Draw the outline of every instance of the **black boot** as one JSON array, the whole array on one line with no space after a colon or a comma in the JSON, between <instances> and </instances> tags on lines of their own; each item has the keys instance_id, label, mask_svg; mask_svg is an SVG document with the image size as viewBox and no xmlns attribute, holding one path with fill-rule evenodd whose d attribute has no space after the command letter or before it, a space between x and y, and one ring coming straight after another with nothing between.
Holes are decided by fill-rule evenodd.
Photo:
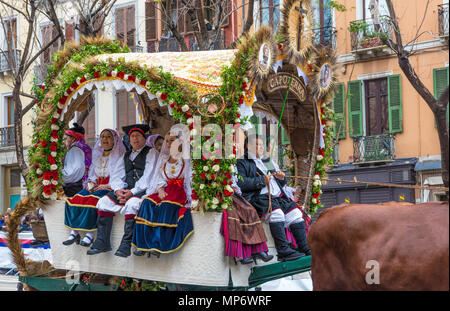
<instances>
[{"instance_id":1,"label":"black boot","mask_svg":"<svg viewBox=\"0 0 450 311\"><path fill-rule=\"evenodd\" d=\"M306 236L305 225L304 221L301 222L292 224L288 227L293 235L298 246L298 251L303 253L307 256L311 256L311 251L308 246Z\"/></svg>"},{"instance_id":2,"label":"black boot","mask_svg":"<svg viewBox=\"0 0 450 311\"><path fill-rule=\"evenodd\" d=\"M273 255L270 255L265 252L260 252L252 254L252 257L256 265L256 259L260 259L264 261L265 262L267 262L273 259Z\"/></svg>"},{"instance_id":3,"label":"black boot","mask_svg":"<svg viewBox=\"0 0 450 311\"><path fill-rule=\"evenodd\" d=\"M125 220L124 229L124 235L123 235L121 243L119 247L115 253L116 256L125 257L127 257L131 255L131 244L134 226L135 224L135 220L134 218L132 219L127 219Z\"/></svg>"},{"instance_id":4,"label":"black boot","mask_svg":"<svg viewBox=\"0 0 450 311\"><path fill-rule=\"evenodd\" d=\"M97 236L90 250L87 251L87 255L92 255L97 254L103 252L111 251L112 250L110 242L110 237L112 226L113 221L113 217L101 216L99 214L97 221Z\"/></svg>"},{"instance_id":5,"label":"black boot","mask_svg":"<svg viewBox=\"0 0 450 311\"><path fill-rule=\"evenodd\" d=\"M286 236L284 225L284 222L276 222L274 223L269 223L270 230L275 243L275 245L278 255L278 261L286 261L295 260L306 255L296 251L292 249L288 246L288 242Z\"/></svg>"}]
</instances>

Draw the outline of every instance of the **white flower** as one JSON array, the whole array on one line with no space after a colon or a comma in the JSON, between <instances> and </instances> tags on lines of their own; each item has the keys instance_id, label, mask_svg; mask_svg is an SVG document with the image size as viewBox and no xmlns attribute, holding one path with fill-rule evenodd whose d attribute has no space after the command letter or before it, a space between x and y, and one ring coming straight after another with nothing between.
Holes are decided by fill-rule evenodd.
<instances>
[{"instance_id":1,"label":"white flower","mask_svg":"<svg viewBox=\"0 0 450 311\"><path fill-rule=\"evenodd\" d=\"M40 175L44 172L39 168L37 168L36 172L39 176Z\"/></svg>"},{"instance_id":2,"label":"white flower","mask_svg":"<svg viewBox=\"0 0 450 311\"><path fill-rule=\"evenodd\" d=\"M215 165L211 168L216 172L220 170L220 166L216 164L217 165Z\"/></svg>"},{"instance_id":3,"label":"white flower","mask_svg":"<svg viewBox=\"0 0 450 311\"><path fill-rule=\"evenodd\" d=\"M59 130L59 126L55 124L52 124L51 127L52 130Z\"/></svg>"},{"instance_id":4,"label":"white flower","mask_svg":"<svg viewBox=\"0 0 450 311\"><path fill-rule=\"evenodd\" d=\"M111 72L111 76L114 77L118 76L117 75L117 71L115 70L114 70Z\"/></svg>"},{"instance_id":5,"label":"white flower","mask_svg":"<svg viewBox=\"0 0 450 311\"><path fill-rule=\"evenodd\" d=\"M197 130L196 129L192 129L190 133L191 133L191 136L193 136L197 135Z\"/></svg>"},{"instance_id":6,"label":"white flower","mask_svg":"<svg viewBox=\"0 0 450 311\"><path fill-rule=\"evenodd\" d=\"M214 203L212 206L211 204L211 209L215 210L217 207L216 203L215 205Z\"/></svg>"},{"instance_id":7,"label":"white flower","mask_svg":"<svg viewBox=\"0 0 450 311\"><path fill-rule=\"evenodd\" d=\"M57 198L57 193L55 192L53 193L48 197L52 200L56 200Z\"/></svg>"},{"instance_id":8,"label":"white flower","mask_svg":"<svg viewBox=\"0 0 450 311\"><path fill-rule=\"evenodd\" d=\"M141 80L140 78L136 77L135 82L136 84L140 84Z\"/></svg>"},{"instance_id":9,"label":"white flower","mask_svg":"<svg viewBox=\"0 0 450 311\"><path fill-rule=\"evenodd\" d=\"M214 161L216 158L213 154L210 158L210 160Z\"/></svg>"},{"instance_id":10,"label":"white flower","mask_svg":"<svg viewBox=\"0 0 450 311\"><path fill-rule=\"evenodd\" d=\"M57 170L58 168L59 167L55 164L54 164L50 166L50 169L53 170Z\"/></svg>"},{"instance_id":11,"label":"white flower","mask_svg":"<svg viewBox=\"0 0 450 311\"><path fill-rule=\"evenodd\" d=\"M228 204L227 203L223 203L222 205L222 209L227 209L228 208Z\"/></svg>"},{"instance_id":12,"label":"white flower","mask_svg":"<svg viewBox=\"0 0 450 311\"><path fill-rule=\"evenodd\" d=\"M128 80L129 76L130 75L126 74L124 76L124 80Z\"/></svg>"},{"instance_id":13,"label":"white flower","mask_svg":"<svg viewBox=\"0 0 450 311\"><path fill-rule=\"evenodd\" d=\"M51 152L51 156L55 158L57 155L57 153L53 151Z\"/></svg>"},{"instance_id":14,"label":"white flower","mask_svg":"<svg viewBox=\"0 0 450 311\"><path fill-rule=\"evenodd\" d=\"M159 92L155 92L157 93L155 94L157 98L161 98L161 95L162 93L158 91Z\"/></svg>"},{"instance_id":15,"label":"white flower","mask_svg":"<svg viewBox=\"0 0 450 311\"><path fill-rule=\"evenodd\" d=\"M70 87L69 89L71 93L75 90L73 87Z\"/></svg>"},{"instance_id":16,"label":"white flower","mask_svg":"<svg viewBox=\"0 0 450 311\"><path fill-rule=\"evenodd\" d=\"M77 84L81 84L81 78L77 77L79 78L76 78L76 82Z\"/></svg>"},{"instance_id":17,"label":"white flower","mask_svg":"<svg viewBox=\"0 0 450 311\"><path fill-rule=\"evenodd\" d=\"M208 166L204 166L203 169L205 172L209 170L209 167Z\"/></svg>"},{"instance_id":18,"label":"white flower","mask_svg":"<svg viewBox=\"0 0 450 311\"><path fill-rule=\"evenodd\" d=\"M197 200L192 200L191 202L191 206L194 208L198 206L199 201Z\"/></svg>"},{"instance_id":19,"label":"white flower","mask_svg":"<svg viewBox=\"0 0 450 311\"><path fill-rule=\"evenodd\" d=\"M42 194L44 198L48 199L49 198L51 197L43 192Z\"/></svg>"},{"instance_id":20,"label":"white flower","mask_svg":"<svg viewBox=\"0 0 450 311\"><path fill-rule=\"evenodd\" d=\"M211 186L214 188L218 187L217 186L217 184L218 183L215 182L211 183Z\"/></svg>"},{"instance_id":21,"label":"white flower","mask_svg":"<svg viewBox=\"0 0 450 311\"><path fill-rule=\"evenodd\" d=\"M53 142L58 142L58 138L56 138L50 137L50 141Z\"/></svg>"},{"instance_id":22,"label":"white flower","mask_svg":"<svg viewBox=\"0 0 450 311\"><path fill-rule=\"evenodd\" d=\"M67 90L64 94L65 97L68 97L69 95L67 92Z\"/></svg>"},{"instance_id":23,"label":"white flower","mask_svg":"<svg viewBox=\"0 0 450 311\"><path fill-rule=\"evenodd\" d=\"M212 200L212 204L216 204L214 205L219 204L219 200L217 198L213 198Z\"/></svg>"},{"instance_id":24,"label":"white flower","mask_svg":"<svg viewBox=\"0 0 450 311\"><path fill-rule=\"evenodd\" d=\"M145 88L146 87L148 90L151 86L151 83L150 82L146 82ZM160 97L159 96L159 98L160 98Z\"/></svg>"},{"instance_id":25,"label":"white flower","mask_svg":"<svg viewBox=\"0 0 450 311\"><path fill-rule=\"evenodd\" d=\"M90 75L88 73L84 75L84 77L87 81L88 80L90 79Z\"/></svg>"},{"instance_id":26,"label":"white flower","mask_svg":"<svg viewBox=\"0 0 450 311\"><path fill-rule=\"evenodd\" d=\"M230 192L234 192L232 187L230 185L226 185L225 187L225 191L226 190Z\"/></svg>"},{"instance_id":27,"label":"white flower","mask_svg":"<svg viewBox=\"0 0 450 311\"><path fill-rule=\"evenodd\" d=\"M318 182L320 181L316 180L313 182L313 186L317 186L320 184Z\"/></svg>"},{"instance_id":28,"label":"white flower","mask_svg":"<svg viewBox=\"0 0 450 311\"><path fill-rule=\"evenodd\" d=\"M58 185L58 181L57 180L53 180L50 182L54 185Z\"/></svg>"},{"instance_id":29,"label":"white flower","mask_svg":"<svg viewBox=\"0 0 450 311\"><path fill-rule=\"evenodd\" d=\"M55 113L53 117L57 119L61 116L60 115L59 113Z\"/></svg>"},{"instance_id":30,"label":"white flower","mask_svg":"<svg viewBox=\"0 0 450 311\"><path fill-rule=\"evenodd\" d=\"M214 143L214 148L217 149L221 148L220 147L220 144L217 142Z\"/></svg>"},{"instance_id":31,"label":"white flower","mask_svg":"<svg viewBox=\"0 0 450 311\"><path fill-rule=\"evenodd\" d=\"M250 82L249 81L247 77L244 77L243 81L246 83Z\"/></svg>"},{"instance_id":32,"label":"white flower","mask_svg":"<svg viewBox=\"0 0 450 311\"><path fill-rule=\"evenodd\" d=\"M51 181L50 183L50 180L43 180L42 184L45 186L50 185Z\"/></svg>"},{"instance_id":33,"label":"white flower","mask_svg":"<svg viewBox=\"0 0 450 311\"><path fill-rule=\"evenodd\" d=\"M205 188L205 184L200 184L199 188L201 189L199 190L203 190Z\"/></svg>"},{"instance_id":34,"label":"white flower","mask_svg":"<svg viewBox=\"0 0 450 311\"><path fill-rule=\"evenodd\" d=\"M320 161L324 158L323 157L322 155L317 155L317 160Z\"/></svg>"},{"instance_id":35,"label":"white flower","mask_svg":"<svg viewBox=\"0 0 450 311\"><path fill-rule=\"evenodd\" d=\"M237 156L234 154L230 154L229 157L231 159L233 159Z\"/></svg>"},{"instance_id":36,"label":"white flower","mask_svg":"<svg viewBox=\"0 0 450 311\"><path fill-rule=\"evenodd\" d=\"M60 103L59 104L59 101L57 105L58 109L63 109L64 106Z\"/></svg>"},{"instance_id":37,"label":"white flower","mask_svg":"<svg viewBox=\"0 0 450 311\"><path fill-rule=\"evenodd\" d=\"M316 198L313 198L312 201L313 204L317 204L317 202Z\"/></svg>"},{"instance_id":38,"label":"white flower","mask_svg":"<svg viewBox=\"0 0 450 311\"><path fill-rule=\"evenodd\" d=\"M236 125L238 123L240 123L240 118L236 118L235 121Z\"/></svg>"},{"instance_id":39,"label":"white flower","mask_svg":"<svg viewBox=\"0 0 450 311\"><path fill-rule=\"evenodd\" d=\"M320 180L320 176L316 174L315 176L314 174L314 179L316 180Z\"/></svg>"},{"instance_id":40,"label":"white flower","mask_svg":"<svg viewBox=\"0 0 450 311\"><path fill-rule=\"evenodd\" d=\"M187 112L189 110L189 106L185 104L186 105L183 105L181 109L182 109L183 112Z\"/></svg>"},{"instance_id":41,"label":"white flower","mask_svg":"<svg viewBox=\"0 0 450 311\"><path fill-rule=\"evenodd\" d=\"M193 123L194 122L193 118L190 118L186 120L186 123L189 125Z\"/></svg>"},{"instance_id":42,"label":"white flower","mask_svg":"<svg viewBox=\"0 0 450 311\"><path fill-rule=\"evenodd\" d=\"M234 166L230 166L230 167L229 169L232 174L234 171Z\"/></svg>"},{"instance_id":43,"label":"white flower","mask_svg":"<svg viewBox=\"0 0 450 311\"><path fill-rule=\"evenodd\" d=\"M321 188L319 191L319 194L322 194L323 192Z\"/></svg>"}]
</instances>

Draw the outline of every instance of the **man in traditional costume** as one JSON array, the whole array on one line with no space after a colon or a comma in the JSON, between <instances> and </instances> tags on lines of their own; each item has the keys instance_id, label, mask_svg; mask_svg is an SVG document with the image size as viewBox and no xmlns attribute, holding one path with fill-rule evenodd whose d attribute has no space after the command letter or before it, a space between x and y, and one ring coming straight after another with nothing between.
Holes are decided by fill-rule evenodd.
<instances>
[{"instance_id":1,"label":"man in traditional costume","mask_svg":"<svg viewBox=\"0 0 450 311\"><path fill-rule=\"evenodd\" d=\"M268 222L278 255L278 261L294 260L306 255L310 255L310 251L306 241L305 225L302 214L297 204L288 198L283 189L286 182L285 174L279 170L278 166L273 160L267 165L263 163L262 158L264 151L264 147L263 140L255 135L250 135L244 142L245 153L244 158L238 159L237 164L237 170L243 179L238 181L238 185L242 192L243 197L253 205L260 216L265 218ZM293 235L298 246L299 252L289 247L287 238L285 228L289 228ZM270 188L270 198L272 210L269 210L269 186ZM269 172L268 166L272 166Z\"/></svg>"},{"instance_id":2,"label":"man in traditional costume","mask_svg":"<svg viewBox=\"0 0 450 311\"><path fill-rule=\"evenodd\" d=\"M149 152L151 148L146 145L146 133L149 129L148 125L144 124L136 124L124 127L123 130L129 136L132 149L126 152L112 173L110 180L110 185L112 190L99 200L97 204L98 213L97 228L97 237L87 254L91 255L109 251L111 250L110 237L114 214L119 211L125 217L124 234L119 247L114 254L121 257L128 257L131 253L130 249L133 230L135 223L135 217L141 201L141 197L145 194L147 187L149 176L153 170L155 162L156 153Z\"/></svg>"},{"instance_id":3,"label":"man in traditional costume","mask_svg":"<svg viewBox=\"0 0 450 311\"><path fill-rule=\"evenodd\" d=\"M72 230L70 234L69 239L63 242L64 245L70 245L76 243L87 247L91 245L93 240L93 231L97 231L97 211L96 206L99 199L111 191L110 181L110 177L115 166L121 161L126 149L117 131L110 129L104 129L101 134L94 147L92 159L88 177L87 187L72 197L66 200L65 211L65 226ZM87 232L80 244L80 236L79 231Z\"/></svg>"},{"instance_id":4,"label":"man in traditional costume","mask_svg":"<svg viewBox=\"0 0 450 311\"><path fill-rule=\"evenodd\" d=\"M65 131L65 145L68 150L64 158L64 166L62 172L63 187L64 193L67 197L71 197L83 189L86 183L91 162L92 156L92 149L85 143L84 136L85 132L84 128L76 123L75 122L73 127Z\"/></svg>"},{"instance_id":5,"label":"man in traditional costume","mask_svg":"<svg viewBox=\"0 0 450 311\"><path fill-rule=\"evenodd\" d=\"M150 185L147 191L148 196L144 198L137 214L132 243L136 250L134 254L139 256L147 252L154 254L158 257L162 253L171 253L182 247L190 235L194 232L192 218L190 209L187 205L191 196L191 164L189 158L189 143L182 129L173 128L166 136Z\"/></svg>"}]
</instances>

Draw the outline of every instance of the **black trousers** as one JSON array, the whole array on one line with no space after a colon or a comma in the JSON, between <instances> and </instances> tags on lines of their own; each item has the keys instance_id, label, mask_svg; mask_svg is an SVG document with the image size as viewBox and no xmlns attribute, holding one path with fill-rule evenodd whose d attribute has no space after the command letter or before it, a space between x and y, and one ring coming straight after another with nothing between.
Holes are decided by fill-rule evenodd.
<instances>
[{"instance_id":1,"label":"black trousers","mask_svg":"<svg viewBox=\"0 0 450 311\"><path fill-rule=\"evenodd\" d=\"M67 197L71 197L73 196L82 190L83 190L82 180L78 181L78 182L65 185L64 184L62 185L64 192L64 193Z\"/></svg>"},{"instance_id":2,"label":"black trousers","mask_svg":"<svg viewBox=\"0 0 450 311\"><path fill-rule=\"evenodd\" d=\"M292 201L288 198L284 196L279 197L271 197L272 211L279 207L285 214L292 209L297 207L296 203ZM269 198L268 194L263 194L258 197L250 202L255 208L259 216L266 214L269 208Z\"/></svg>"}]
</instances>

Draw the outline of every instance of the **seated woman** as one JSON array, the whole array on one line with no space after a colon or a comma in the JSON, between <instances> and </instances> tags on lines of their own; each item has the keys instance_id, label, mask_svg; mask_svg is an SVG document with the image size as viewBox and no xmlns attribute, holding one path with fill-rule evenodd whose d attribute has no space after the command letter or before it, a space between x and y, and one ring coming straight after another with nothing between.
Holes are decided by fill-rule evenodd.
<instances>
[{"instance_id":1,"label":"seated woman","mask_svg":"<svg viewBox=\"0 0 450 311\"><path fill-rule=\"evenodd\" d=\"M249 264L253 262L257 263L256 259L260 259L266 262L270 261L274 256L268 254L267 239L259 216L254 208L246 199L242 197L240 188L237 185L237 178L234 174L232 177L233 184L232 185L234 192L232 196L233 200L233 209L223 211L222 223L220 231L224 236L225 242L225 256L233 257L236 263L236 258L241 258L241 264Z\"/></svg>"},{"instance_id":2,"label":"seated woman","mask_svg":"<svg viewBox=\"0 0 450 311\"><path fill-rule=\"evenodd\" d=\"M93 152L93 161L90 167L87 187L79 192L74 196L66 200L65 213L65 226L72 230L69 239L63 242L64 245L70 245L74 243L80 244L80 236L79 231L83 231L87 232L81 244L83 246L90 246L93 240L93 231L97 230L96 221L97 223L97 210L96 205L99 199L110 191L109 179L113 168L121 158L126 150L117 131L110 129L104 129L101 133L100 138L96 143Z\"/></svg>"},{"instance_id":3,"label":"seated woman","mask_svg":"<svg viewBox=\"0 0 450 311\"><path fill-rule=\"evenodd\" d=\"M155 169L151 182L147 191L148 196L143 199L137 215L133 235L132 245L136 248L135 255L140 256L147 252L154 254L159 257L160 253L170 253L179 249L194 231L190 208L186 207L191 194L190 186L191 178L191 170L189 156L189 144L182 130L172 130L166 136Z\"/></svg>"}]
</instances>

